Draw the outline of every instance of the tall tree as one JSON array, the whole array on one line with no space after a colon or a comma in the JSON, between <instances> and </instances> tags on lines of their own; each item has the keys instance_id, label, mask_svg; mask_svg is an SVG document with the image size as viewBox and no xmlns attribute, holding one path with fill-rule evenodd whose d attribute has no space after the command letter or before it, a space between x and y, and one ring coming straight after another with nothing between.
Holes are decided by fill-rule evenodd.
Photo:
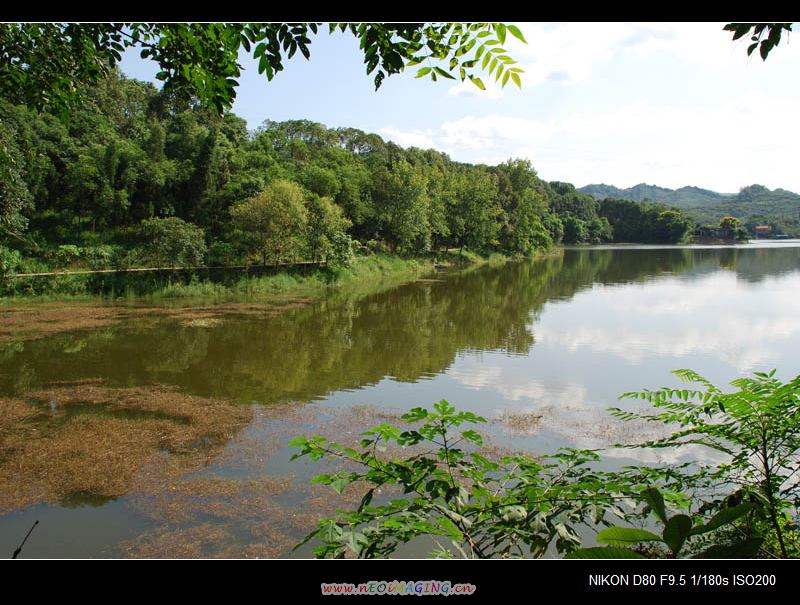
<instances>
[{"instance_id":1,"label":"tall tree","mask_svg":"<svg viewBox=\"0 0 800 605\"><path fill-rule=\"evenodd\" d=\"M303 246L308 217L303 192L300 186L290 181L280 180L269 184L265 190L258 195L231 208L230 213L233 220L246 235L252 252L259 254L264 265L270 260L276 264L282 261L293 260L299 255Z\"/></svg>"}]
</instances>

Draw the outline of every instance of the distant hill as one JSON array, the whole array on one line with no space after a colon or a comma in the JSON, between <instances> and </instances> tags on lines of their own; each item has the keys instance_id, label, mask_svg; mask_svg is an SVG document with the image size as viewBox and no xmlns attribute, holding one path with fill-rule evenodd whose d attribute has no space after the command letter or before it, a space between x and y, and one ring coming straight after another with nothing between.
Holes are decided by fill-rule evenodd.
<instances>
[{"instance_id":1,"label":"distant hill","mask_svg":"<svg viewBox=\"0 0 800 605\"><path fill-rule=\"evenodd\" d=\"M642 183L627 189L621 189L611 185L599 184L588 185L579 189L600 200L609 197L640 201L649 201L661 203L679 208L700 224L715 224L725 215L735 216L751 227L757 223L766 223L772 225L774 233L784 233L796 236L800 235L800 196L796 193L780 188L772 190L757 184L742 188L737 194L720 193L692 186L683 187L675 190Z\"/></svg>"},{"instance_id":2,"label":"distant hill","mask_svg":"<svg viewBox=\"0 0 800 605\"><path fill-rule=\"evenodd\" d=\"M688 186L675 190L642 183L627 189L620 189L614 186L602 184L596 185L590 185L580 188L580 191L587 193L598 199L611 197L636 201L650 201L663 203L681 208L699 206L717 203L727 200L736 195L720 193L692 186Z\"/></svg>"}]
</instances>

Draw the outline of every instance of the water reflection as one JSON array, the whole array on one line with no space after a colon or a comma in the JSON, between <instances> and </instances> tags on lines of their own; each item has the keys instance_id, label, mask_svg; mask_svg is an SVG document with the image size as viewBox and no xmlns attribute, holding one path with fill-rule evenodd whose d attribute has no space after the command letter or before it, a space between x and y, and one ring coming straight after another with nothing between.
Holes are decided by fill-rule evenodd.
<instances>
[{"instance_id":1,"label":"water reflection","mask_svg":"<svg viewBox=\"0 0 800 605\"><path fill-rule=\"evenodd\" d=\"M659 249L605 249L567 250L561 256L443 276L438 280L411 284L356 300L329 300L271 317L230 317L209 326L192 326L167 318L129 321L118 326L53 336L42 340L0 344L0 393L11 395L42 387L53 381L100 378L117 387L165 382L193 394L260 402L318 399L343 389L356 389L379 383L385 376L404 383L437 376L451 368L459 355L491 351L536 359L547 346L571 353L590 350L599 356L611 354L638 365L653 356L680 358L693 354L715 355L741 372L763 364L780 362L786 346L798 337L800 318L793 302L799 294L800 247L775 248Z\"/></svg>"},{"instance_id":2,"label":"water reflection","mask_svg":"<svg viewBox=\"0 0 800 605\"><path fill-rule=\"evenodd\" d=\"M270 466L296 431L326 428L351 436L355 428L353 416L337 424L318 415L346 410L406 409L444 398L495 420L488 427L501 442L547 452L560 445L601 448L611 442L647 438L652 427L615 424L605 411L623 392L668 384L672 368L693 367L719 385L750 371L777 367L783 379L800 373L800 246L722 248L635 248L571 249L545 259L451 273L358 298L336 296L277 314L226 315L218 321L188 322L160 314L24 342L0 342L0 460L0 481L6 488L6 511L38 502L60 503L47 510L0 516L0 529L25 525L28 513L80 521L74 532L86 531L95 518L113 519L133 537L138 553L152 553L179 535L206 539L220 527L192 508L189 526L165 525L141 544L136 532L154 522L140 511L152 508L178 485L206 485L208 501L226 514L225 549L249 532L264 542L273 526L243 525L231 503L262 490L263 484L186 478L186 473L236 474L244 459L257 452L260 466L248 469L246 478L296 471L286 464ZM306 416L294 423L274 414L255 430L260 413L288 400L300 402ZM252 500L273 510L276 524L303 499L293 491L293 497L271 494L268 501ZM118 531L91 538L92 550L73 552L85 557L124 540ZM662 463L702 457L704 452L687 450L678 455L658 451ZM50 454L68 449L75 455L57 468ZM211 410L227 422L224 432L211 427ZM115 462L98 447L101 437L120 460ZM152 467L162 459L174 461L153 475ZM98 516L85 515L86 504L97 506ZM153 480L141 487L144 468ZM48 555L64 555L53 545ZM63 511L78 505L72 518Z\"/></svg>"}]
</instances>

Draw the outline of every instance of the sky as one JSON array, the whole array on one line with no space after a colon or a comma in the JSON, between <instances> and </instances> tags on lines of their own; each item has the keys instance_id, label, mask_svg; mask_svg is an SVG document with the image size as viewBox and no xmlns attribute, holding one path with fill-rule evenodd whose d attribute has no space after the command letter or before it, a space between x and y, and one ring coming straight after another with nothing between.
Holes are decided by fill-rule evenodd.
<instances>
[{"instance_id":1,"label":"sky","mask_svg":"<svg viewBox=\"0 0 800 605\"><path fill-rule=\"evenodd\" d=\"M612 184L623 188L643 183L675 188L691 185L729 194L754 183L800 192L800 171L797 166L800 125L797 112L800 98L800 41L786 36L766 61L746 54L747 38L733 42L721 23L518 23L528 43L524 44L508 37L505 47L524 70L521 90L510 82L503 90L488 83L484 93L470 83L416 79L414 70L386 78L378 92L366 72L356 38L349 34L328 34L325 27L312 40L309 62L298 53L271 82L257 72L254 61L242 54L243 71L233 111L255 129L266 120L308 119L334 127L352 127L376 133L405 147L434 148L461 162L496 164L511 158L528 158L542 179L571 182L579 187L593 183ZM155 82L156 65L128 50L120 67L127 76Z\"/></svg>"}]
</instances>

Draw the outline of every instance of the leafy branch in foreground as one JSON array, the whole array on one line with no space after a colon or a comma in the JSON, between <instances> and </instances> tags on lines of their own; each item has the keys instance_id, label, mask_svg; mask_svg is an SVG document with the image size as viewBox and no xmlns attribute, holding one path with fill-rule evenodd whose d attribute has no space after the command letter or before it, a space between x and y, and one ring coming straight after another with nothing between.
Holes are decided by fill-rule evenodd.
<instances>
[{"instance_id":1,"label":"leafy branch in foreground","mask_svg":"<svg viewBox=\"0 0 800 605\"><path fill-rule=\"evenodd\" d=\"M662 413L634 413L614 408L612 414L626 420L638 419L682 427L666 438L646 442L632 447L672 448L693 444L707 447L726 456L728 460L717 465L711 474L717 492L734 491L739 497L756 502L767 526L776 539L779 557L789 557L785 531L796 531L798 505L800 499L800 375L784 384L775 378L775 369L768 373L756 372L753 378L740 378L730 383L739 390L729 393L723 392L694 371L683 369L674 372L682 381L699 385L701 389L678 389L666 388L625 393L622 398L646 400Z\"/></svg>"},{"instance_id":2,"label":"leafy branch in foreground","mask_svg":"<svg viewBox=\"0 0 800 605\"><path fill-rule=\"evenodd\" d=\"M516 454L492 460L481 452L483 438L472 429L454 431L463 425L485 422L485 418L455 408L443 399L430 410L415 408L401 418L407 422L420 425L405 431L384 423L364 433L359 449L345 447L320 437L294 439L290 444L300 450L292 459L307 457L313 461L334 457L348 465L348 470L317 476L313 482L328 485L339 492L357 480L370 485L356 511L339 511L335 518L323 519L302 543L315 538L323 543L313 551L320 557L382 557L393 553L399 545L427 535L440 546L432 554L438 557L460 556L469 558L542 556L552 545L561 554L576 549L581 543L577 527L607 525L607 512L621 519L629 515L621 507L636 508L629 498L642 489L640 473L602 473L591 469L599 456L590 450L562 449L550 456L538 458ZM382 458L381 451L385 443L415 448L416 453L405 458ZM376 504L373 498L383 486L399 488L401 495Z\"/></svg>"},{"instance_id":3,"label":"leafy branch in foreground","mask_svg":"<svg viewBox=\"0 0 800 605\"><path fill-rule=\"evenodd\" d=\"M322 437L297 438L290 444L301 450L291 458L339 458L348 469L316 477L314 482L328 485L339 492L355 481L370 485L356 511L338 511L337 517L323 519L302 543L315 539L323 543L313 551L320 557L380 557L392 554L401 544L426 536L439 546L432 554L441 557L538 557L551 548L571 558L704 557L797 556L800 458L800 376L784 384L774 377L774 371L732 381L738 391L726 394L693 370L675 371L682 380L702 386L697 390L668 388L627 393L621 397L647 400L662 412L640 413L613 409L611 413L625 420L643 420L681 427L668 437L625 447L664 448L699 444L728 456L725 462L714 466L689 463L664 467L627 467L615 472L598 472L593 464L601 459L595 450L562 449L550 456L505 455L494 461L482 452L483 438L472 429L460 430L461 425L485 422L483 417L456 409L443 399L431 411L415 407L402 420L420 426L405 430L384 423L364 433L359 449L345 447ZM415 453L399 458L381 457L386 443L414 449ZM596 541L607 546L581 548L580 528L586 534L596 530ZM372 503L382 487L398 488L402 496ZM659 535L651 530L658 522L664 526ZM615 525L613 516L629 526Z\"/></svg>"},{"instance_id":4,"label":"leafy branch in foreground","mask_svg":"<svg viewBox=\"0 0 800 605\"><path fill-rule=\"evenodd\" d=\"M696 518L686 514L679 514L668 516L662 494L655 488L649 488L640 495L647 503L649 511L664 525L661 536L645 529L616 526L609 527L599 532L596 537L597 542L610 545L603 547L582 548L567 554L565 558L582 559L602 559L647 558L632 548L643 543L654 543L666 548L665 557L670 558L679 558L684 552L688 542L695 536L702 536L729 525L751 512L756 506L751 503L742 503L721 509L706 523L698 522ZM694 558L742 558L755 556L763 541L762 537L754 536L739 539L729 543L715 543L698 553Z\"/></svg>"},{"instance_id":5,"label":"leafy branch in foreground","mask_svg":"<svg viewBox=\"0 0 800 605\"><path fill-rule=\"evenodd\" d=\"M762 60L766 60L769 53L780 43L783 31L792 32L792 23L729 23L722 29L734 32L733 39L734 41L743 37L746 35L750 35L751 44L748 45L747 51L748 57L760 46L759 52ZM767 34L764 39L765 32Z\"/></svg>"}]
</instances>

